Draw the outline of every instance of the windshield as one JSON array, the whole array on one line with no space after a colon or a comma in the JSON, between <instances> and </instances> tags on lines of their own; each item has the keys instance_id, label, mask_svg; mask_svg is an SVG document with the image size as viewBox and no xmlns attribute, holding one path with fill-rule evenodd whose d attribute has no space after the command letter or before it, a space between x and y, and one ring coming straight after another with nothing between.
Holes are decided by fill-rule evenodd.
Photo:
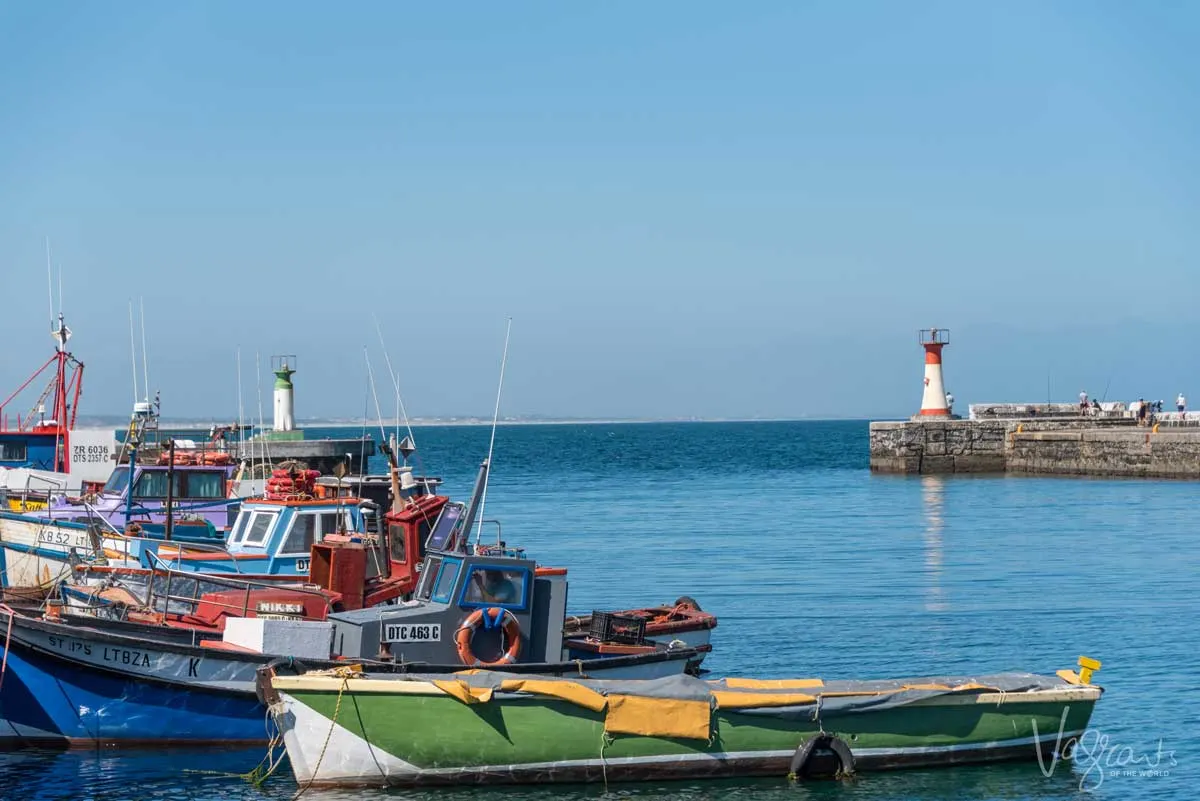
<instances>
[{"instance_id":1,"label":"windshield","mask_svg":"<svg viewBox=\"0 0 1200 801\"><path fill-rule=\"evenodd\" d=\"M129 467L119 467L114 469L103 489L102 492L106 494L122 494L128 485L129 475Z\"/></svg>"}]
</instances>

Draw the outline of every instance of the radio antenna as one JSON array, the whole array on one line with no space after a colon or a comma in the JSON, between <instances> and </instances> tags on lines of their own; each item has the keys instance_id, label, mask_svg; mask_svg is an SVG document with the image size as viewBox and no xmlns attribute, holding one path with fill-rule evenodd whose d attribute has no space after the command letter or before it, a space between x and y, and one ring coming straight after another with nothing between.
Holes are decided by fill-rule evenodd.
<instances>
[{"instance_id":1,"label":"radio antenna","mask_svg":"<svg viewBox=\"0 0 1200 801\"><path fill-rule=\"evenodd\" d=\"M487 459L488 469L484 479L484 483L481 495L476 540L477 544L481 538L484 520L484 513L488 483L490 479L495 437L507 358L512 319L510 316L507 321L507 326L500 373Z\"/></svg>"},{"instance_id":2,"label":"radio antenna","mask_svg":"<svg viewBox=\"0 0 1200 801\"><path fill-rule=\"evenodd\" d=\"M145 321L144 314L144 297L139 295L139 313L141 328L144 388L148 401L149 384L148 375L148 361L146 343Z\"/></svg>"},{"instance_id":3,"label":"radio antenna","mask_svg":"<svg viewBox=\"0 0 1200 801\"><path fill-rule=\"evenodd\" d=\"M398 429L400 417L402 418L409 438L415 448L415 437L401 396L398 376L394 370L388 353L379 320L376 315L375 323L380 344L394 389L396 406L398 414L396 424Z\"/></svg>"},{"instance_id":4,"label":"radio antenna","mask_svg":"<svg viewBox=\"0 0 1200 801\"><path fill-rule=\"evenodd\" d=\"M54 299L50 244L48 235L45 240L49 301L50 321L52 332L55 328Z\"/></svg>"},{"instance_id":5,"label":"radio antenna","mask_svg":"<svg viewBox=\"0 0 1200 801\"><path fill-rule=\"evenodd\" d=\"M133 382L134 404L136 405L139 399L138 384L135 329L134 328L134 319L132 299L129 300L129 318L131 345L131 362Z\"/></svg>"}]
</instances>

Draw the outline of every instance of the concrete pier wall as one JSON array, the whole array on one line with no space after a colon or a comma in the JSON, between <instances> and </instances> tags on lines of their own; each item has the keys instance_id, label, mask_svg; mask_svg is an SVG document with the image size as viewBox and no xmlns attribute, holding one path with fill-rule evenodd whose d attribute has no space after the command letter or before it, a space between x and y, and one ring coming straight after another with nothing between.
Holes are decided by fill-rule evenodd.
<instances>
[{"instance_id":1,"label":"concrete pier wall","mask_svg":"<svg viewBox=\"0 0 1200 801\"><path fill-rule=\"evenodd\" d=\"M1072 420L973 420L878 422L870 424L870 464L873 471L892 473L994 473L1185 478L1200 479L1200 430L1162 427L1157 431L1134 425L1128 420L1106 422L1076 418Z\"/></svg>"},{"instance_id":2,"label":"concrete pier wall","mask_svg":"<svg viewBox=\"0 0 1200 801\"><path fill-rule=\"evenodd\" d=\"M1002 421L947 420L934 422L878 422L870 424L871 469L883 472L917 473L1005 472L1005 438L1009 423Z\"/></svg>"},{"instance_id":3,"label":"concrete pier wall","mask_svg":"<svg viewBox=\"0 0 1200 801\"><path fill-rule=\"evenodd\" d=\"M1006 468L1009 473L1182 478L1200 479L1200 431L1181 431L1161 430L1157 433L1145 428L1119 430L1039 431L1012 432L1007 451Z\"/></svg>"}]
</instances>

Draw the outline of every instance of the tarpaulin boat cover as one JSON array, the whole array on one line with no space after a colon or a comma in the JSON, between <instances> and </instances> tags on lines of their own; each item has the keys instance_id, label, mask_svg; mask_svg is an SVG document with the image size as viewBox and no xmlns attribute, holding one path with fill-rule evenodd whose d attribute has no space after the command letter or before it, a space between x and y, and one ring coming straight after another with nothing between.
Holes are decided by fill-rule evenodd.
<instances>
[{"instance_id":1,"label":"tarpaulin boat cover","mask_svg":"<svg viewBox=\"0 0 1200 801\"><path fill-rule=\"evenodd\" d=\"M492 703L516 693L562 700L605 715L606 732L631 734L709 740L715 712L721 709L780 718L814 720L898 707L950 694L1000 693L1006 695L1069 688L1077 685L1061 677L1022 673L1007 673L965 677L929 677L905 679L825 682L818 679L776 680L726 679L712 681L681 675L652 680L595 680L532 676L491 671L466 671L449 675L388 676L386 680L428 682L466 704Z\"/></svg>"}]
</instances>

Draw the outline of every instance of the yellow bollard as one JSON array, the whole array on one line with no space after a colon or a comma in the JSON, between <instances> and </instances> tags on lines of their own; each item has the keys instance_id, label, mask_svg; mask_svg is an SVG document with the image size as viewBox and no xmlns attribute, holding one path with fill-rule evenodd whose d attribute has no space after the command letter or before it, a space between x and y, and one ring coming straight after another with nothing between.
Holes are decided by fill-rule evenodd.
<instances>
[{"instance_id":1,"label":"yellow bollard","mask_svg":"<svg viewBox=\"0 0 1200 801\"><path fill-rule=\"evenodd\" d=\"M1080 683L1087 685L1091 683L1091 678L1094 671L1098 671L1103 664L1099 661L1081 655L1077 663L1080 669L1079 674Z\"/></svg>"}]
</instances>

